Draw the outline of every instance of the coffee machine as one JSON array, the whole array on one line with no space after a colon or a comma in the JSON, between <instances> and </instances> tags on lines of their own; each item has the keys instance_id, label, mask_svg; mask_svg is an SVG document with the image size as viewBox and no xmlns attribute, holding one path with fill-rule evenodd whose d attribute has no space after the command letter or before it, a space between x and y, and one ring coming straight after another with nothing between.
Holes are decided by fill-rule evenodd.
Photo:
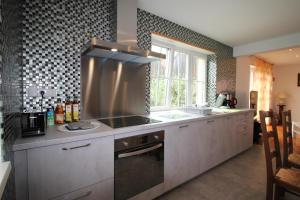
<instances>
[{"instance_id":1,"label":"coffee machine","mask_svg":"<svg viewBox=\"0 0 300 200\"><path fill-rule=\"evenodd\" d=\"M47 119L46 112L29 112L27 113L22 113L21 116L22 138L23 137L40 136L45 135L45 131L47 126L46 121L47 123Z\"/></svg>"},{"instance_id":2,"label":"coffee machine","mask_svg":"<svg viewBox=\"0 0 300 200\"><path fill-rule=\"evenodd\" d=\"M21 115L21 119L22 137L40 136L45 135L45 133L47 126L47 113L45 112L43 112L43 101L45 92L43 91L40 92L41 96L40 107L41 111L39 112L33 111L27 112L23 112Z\"/></svg>"}]
</instances>

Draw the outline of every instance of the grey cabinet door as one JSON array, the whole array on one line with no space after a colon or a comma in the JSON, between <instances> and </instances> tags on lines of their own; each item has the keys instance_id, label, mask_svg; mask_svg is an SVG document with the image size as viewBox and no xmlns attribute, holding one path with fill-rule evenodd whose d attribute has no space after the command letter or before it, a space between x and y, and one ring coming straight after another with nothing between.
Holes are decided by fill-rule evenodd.
<instances>
[{"instance_id":1,"label":"grey cabinet door","mask_svg":"<svg viewBox=\"0 0 300 200\"><path fill-rule=\"evenodd\" d=\"M114 160L114 137L105 137L100 139L86 140L56 145L28 150L28 178L29 200L41 200L48 199L83 188L109 178L113 178Z\"/></svg>"},{"instance_id":2,"label":"grey cabinet door","mask_svg":"<svg viewBox=\"0 0 300 200\"><path fill-rule=\"evenodd\" d=\"M201 166L200 162L203 145L201 145L201 130L202 122L190 122L179 125L174 126L166 128L165 147L165 190L168 190L180 184L185 182L194 177L200 174Z\"/></svg>"}]
</instances>

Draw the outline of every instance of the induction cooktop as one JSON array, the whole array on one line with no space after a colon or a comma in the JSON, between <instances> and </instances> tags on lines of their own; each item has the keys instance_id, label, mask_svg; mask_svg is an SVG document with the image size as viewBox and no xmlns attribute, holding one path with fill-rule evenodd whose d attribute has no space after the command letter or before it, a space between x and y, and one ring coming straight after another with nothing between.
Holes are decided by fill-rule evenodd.
<instances>
[{"instance_id":1,"label":"induction cooktop","mask_svg":"<svg viewBox=\"0 0 300 200\"><path fill-rule=\"evenodd\" d=\"M99 119L99 121L113 128L120 128L124 127L140 125L147 124L157 123L161 122L161 121L145 117L141 116L125 116L127 117L123 117L109 118Z\"/></svg>"}]
</instances>

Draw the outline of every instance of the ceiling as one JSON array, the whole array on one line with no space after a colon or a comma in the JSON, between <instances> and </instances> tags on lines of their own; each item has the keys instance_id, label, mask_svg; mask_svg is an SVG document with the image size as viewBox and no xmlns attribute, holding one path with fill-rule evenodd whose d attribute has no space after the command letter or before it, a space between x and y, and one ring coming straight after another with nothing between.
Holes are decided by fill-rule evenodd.
<instances>
[{"instance_id":1,"label":"ceiling","mask_svg":"<svg viewBox=\"0 0 300 200\"><path fill-rule=\"evenodd\" d=\"M300 47L296 47L298 48L284 49L270 52L255 54L255 56L260 58L275 65L285 66L288 65L300 65Z\"/></svg>"},{"instance_id":2,"label":"ceiling","mask_svg":"<svg viewBox=\"0 0 300 200\"><path fill-rule=\"evenodd\" d=\"M184 0L138 0L138 7L154 14L191 29L230 46L236 46L284 35L293 33L300 32L300 16L299 12L300 8L300 0Z\"/></svg>"}]
</instances>

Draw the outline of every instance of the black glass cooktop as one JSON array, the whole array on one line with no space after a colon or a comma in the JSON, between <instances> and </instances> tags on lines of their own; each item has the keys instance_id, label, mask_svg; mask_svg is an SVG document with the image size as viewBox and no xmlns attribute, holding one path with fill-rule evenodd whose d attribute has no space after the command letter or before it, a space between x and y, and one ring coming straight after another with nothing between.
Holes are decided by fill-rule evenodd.
<instances>
[{"instance_id":1,"label":"black glass cooktop","mask_svg":"<svg viewBox=\"0 0 300 200\"><path fill-rule=\"evenodd\" d=\"M161 122L161 121L156 120L145 117L139 116L129 116L127 117L107 118L103 119L99 119L99 121L113 128L118 128L132 126L147 124L149 124Z\"/></svg>"}]
</instances>

